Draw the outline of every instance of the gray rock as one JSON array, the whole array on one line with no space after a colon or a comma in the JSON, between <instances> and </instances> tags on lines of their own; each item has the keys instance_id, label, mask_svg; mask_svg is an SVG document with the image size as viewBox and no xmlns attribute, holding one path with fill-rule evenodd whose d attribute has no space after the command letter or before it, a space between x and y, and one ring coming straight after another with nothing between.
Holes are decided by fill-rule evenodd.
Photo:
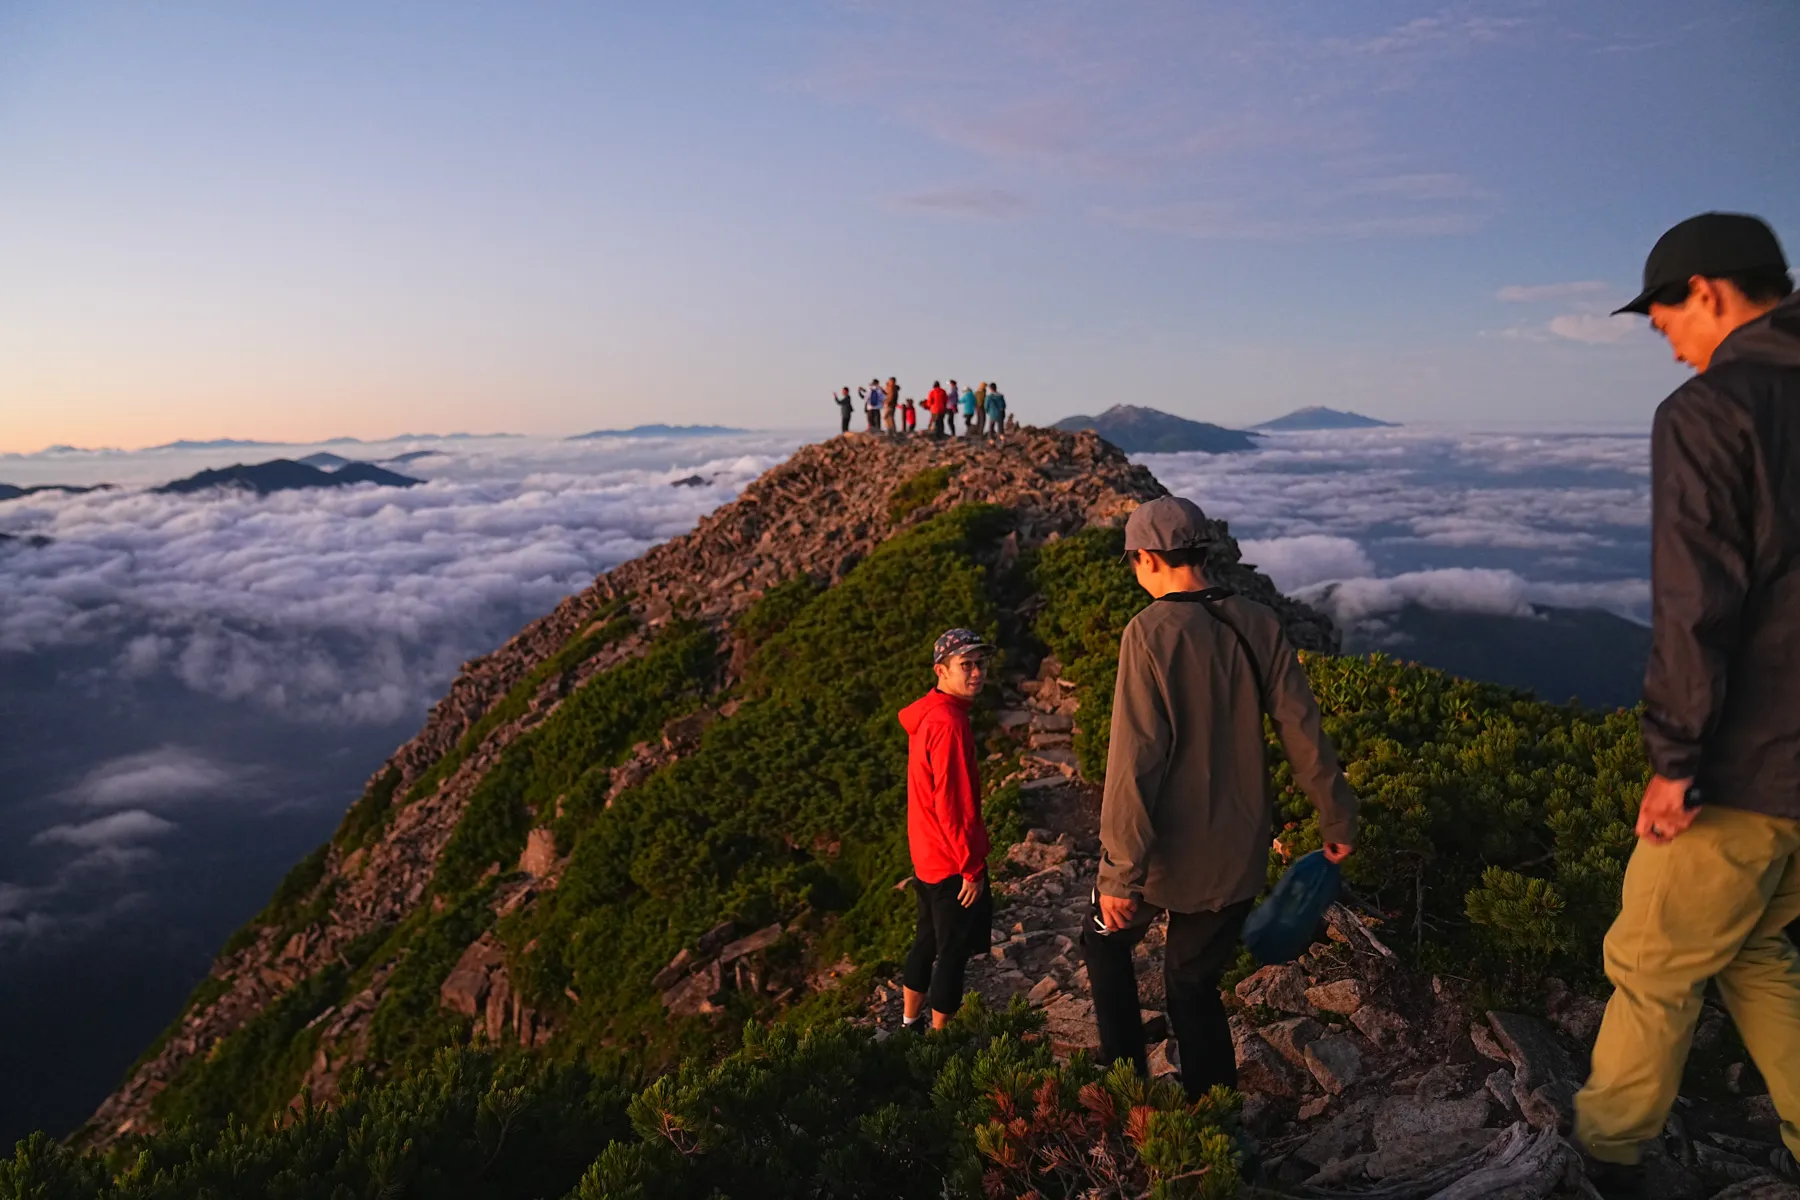
<instances>
[{"instance_id":1,"label":"gray rock","mask_svg":"<svg viewBox=\"0 0 1800 1200\"><path fill-rule=\"evenodd\" d=\"M1355 1014L1366 1002L1366 991L1360 980L1347 978L1309 988L1304 993L1306 1000L1315 1007L1323 1011L1348 1016Z\"/></svg>"},{"instance_id":2,"label":"gray rock","mask_svg":"<svg viewBox=\"0 0 1800 1200\"><path fill-rule=\"evenodd\" d=\"M1303 971L1296 966L1283 964L1264 967L1237 984L1236 993L1246 1004L1267 1006L1287 1013L1309 1014L1313 1011L1306 997L1307 980Z\"/></svg>"},{"instance_id":3,"label":"gray rock","mask_svg":"<svg viewBox=\"0 0 1800 1200\"><path fill-rule=\"evenodd\" d=\"M1370 1121L1375 1105L1370 1099L1350 1105L1328 1121L1291 1152L1293 1157L1320 1168L1346 1157L1362 1149L1368 1136Z\"/></svg>"},{"instance_id":4,"label":"gray rock","mask_svg":"<svg viewBox=\"0 0 1800 1200\"><path fill-rule=\"evenodd\" d=\"M1488 1121L1492 1105L1484 1092L1461 1099L1425 1099L1403 1096L1390 1097L1382 1102L1371 1123L1371 1133L1380 1148L1404 1139L1484 1128Z\"/></svg>"},{"instance_id":5,"label":"gray rock","mask_svg":"<svg viewBox=\"0 0 1800 1200\"><path fill-rule=\"evenodd\" d=\"M1376 1046L1384 1048L1401 1043L1409 1030L1407 1022L1397 1014L1375 1005L1365 1005L1351 1015L1351 1023Z\"/></svg>"},{"instance_id":6,"label":"gray rock","mask_svg":"<svg viewBox=\"0 0 1800 1200\"><path fill-rule=\"evenodd\" d=\"M1510 1064L1511 1060L1510 1056L1501 1046L1488 1025L1481 1022L1471 1023L1469 1031L1471 1040L1478 1053L1493 1061Z\"/></svg>"},{"instance_id":7,"label":"gray rock","mask_svg":"<svg viewBox=\"0 0 1800 1200\"><path fill-rule=\"evenodd\" d=\"M1430 1134L1416 1134L1394 1139L1380 1147L1367 1161L1364 1172L1373 1180L1415 1174L1448 1164L1484 1149L1492 1143L1499 1131L1477 1127Z\"/></svg>"},{"instance_id":8,"label":"gray rock","mask_svg":"<svg viewBox=\"0 0 1800 1200\"><path fill-rule=\"evenodd\" d=\"M695 958L693 950L684 948L661 970L652 979L651 984L653 989L659 992L666 991L684 977Z\"/></svg>"},{"instance_id":9,"label":"gray rock","mask_svg":"<svg viewBox=\"0 0 1800 1200\"><path fill-rule=\"evenodd\" d=\"M1535 1128L1548 1130L1566 1126L1572 1118L1574 1093L1573 1070L1567 1054L1548 1027L1534 1018L1516 1013L1489 1012L1489 1021L1497 1039L1512 1061L1515 1078L1515 1096L1522 1115Z\"/></svg>"},{"instance_id":10,"label":"gray rock","mask_svg":"<svg viewBox=\"0 0 1800 1200\"><path fill-rule=\"evenodd\" d=\"M1236 1040L1235 1047L1239 1090L1245 1093L1285 1097L1296 1097L1301 1090L1302 1078L1290 1064L1260 1037L1253 1034Z\"/></svg>"},{"instance_id":11,"label":"gray rock","mask_svg":"<svg viewBox=\"0 0 1800 1200\"><path fill-rule=\"evenodd\" d=\"M1444 1100L1465 1095L1472 1089L1472 1073L1467 1066L1450 1063L1442 1063L1427 1070L1418 1080L1414 1088L1414 1097L1420 1100L1433 1101Z\"/></svg>"},{"instance_id":12,"label":"gray rock","mask_svg":"<svg viewBox=\"0 0 1800 1200\"><path fill-rule=\"evenodd\" d=\"M711 1000L722 988L722 968L716 958L695 971L680 983L663 995L662 1004L674 1015L697 1015L717 1011Z\"/></svg>"},{"instance_id":13,"label":"gray rock","mask_svg":"<svg viewBox=\"0 0 1800 1200\"><path fill-rule=\"evenodd\" d=\"M697 940L696 947L698 956L705 957L715 953L730 941L735 927L733 922L725 921L710 929Z\"/></svg>"},{"instance_id":14,"label":"gray rock","mask_svg":"<svg viewBox=\"0 0 1800 1200\"><path fill-rule=\"evenodd\" d=\"M1754 1064L1743 1062L1735 1062L1727 1066L1724 1079L1727 1089L1735 1095L1756 1095L1766 1093L1767 1089L1765 1081Z\"/></svg>"},{"instance_id":15,"label":"gray rock","mask_svg":"<svg viewBox=\"0 0 1800 1200\"><path fill-rule=\"evenodd\" d=\"M1069 859L1072 850L1066 845L1028 841L1015 844L1008 850L1007 860L1023 867L1033 873L1061 864Z\"/></svg>"},{"instance_id":16,"label":"gray rock","mask_svg":"<svg viewBox=\"0 0 1800 1200\"><path fill-rule=\"evenodd\" d=\"M724 946L720 951L719 960L722 964L728 964L746 955L764 950L775 944L781 936L784 927L779 923L775 923Z\"/></svg>"},{"instance_id":17,"label":"gray rock","mask_svg":"<svg viewBox=\"0 0 1800 1200\"><path fill-rule=\"evenodd\" d=\"M1361 1054L1354 1042L1347 1035L1335 1034L1321 1038L1307 1046L1304 1053L1307 1067L1323 1089L1334 1095L1340 1095L1360 1079L1362 1071Z\"/></svg>"},{"instance_id":18,"label":"gray rock","mask_svg":"<svg viewBox=\"0 0 1800 1200\"><path fill-rule=\"evenodd\" d=\"M1046 975L1032 986L1027 995L1028 1002L1035 1007L1041 1005L1058 990L1057 980L1052 976Z\"/></svg>"},{"instance_id":19,"label":"gray rock","mask_svg":"<svg viewBox=\"0 0 1800 1200\"><path fill-rule=\"evenodd\" d=\"M1519 1114L1515 1092L1515 1081L1513 1073L1509 1068L1502 1067L1491 1073L1484 1082L1484 1088L1492 1100L1504 1110L1509 1118L1517 1118Z\"/></svg>"},{"instance_id":20,"label":"gray rock","mask_svg":"<svg viewBox=\"0 0 1800 1200\"><path fill-rule=\"evenodd\" d=\"M1285 1060L1298 1069L1307 1070L1305 1055L1306 1048L1325 1034L1325 1029L1320 1023L1309 1017L1299 1017L1276 1022L1260 1029L1261 1038Z\"/></svg>"},{"instance_id":21,"label":"gray rock","mask_svg":"<svg viewBox=\"0 0 1800 1200\"><path fill-rule=\"evenodd\" d=\"M1153 1079L1177 1074L1179 1070L1177 1048L1172 1039L1167 1039L1151 1046L1147 1053L1147 1064L1150 1075Z\"/></svg>"}]
</instances>

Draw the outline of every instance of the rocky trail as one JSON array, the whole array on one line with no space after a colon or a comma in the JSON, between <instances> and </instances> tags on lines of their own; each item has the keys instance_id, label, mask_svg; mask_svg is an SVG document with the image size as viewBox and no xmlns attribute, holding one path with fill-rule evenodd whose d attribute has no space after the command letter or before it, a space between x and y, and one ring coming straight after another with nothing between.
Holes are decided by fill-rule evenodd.
<instances>
[{"instance_id":1,"label":"rocky trail","mask_svg":"<svg viewBox=\"0 0 1800 1200\"><path fill-rule=\"evenodd\" d=\"M1597 1195L1568 1136L1574 1096L1604 1007L1548 979L1543 1017L1482 1009L1459 980L1410 974L1384 940L1379 917L1354 911L1354 898L1332 908L1323 939L1294 963L1257 969L1226 995L1237 1053L1244 1127L1258 1145L1262 1163L1249 1192L1357 1200L1484 1200ZM991 1007L1006 1007L1018 996L1044 1011L1047 1035L1060 1056L1099 1047L1078 939L1098 861L1099 786L1082 778L1067 747L1079 700L1054 659L1046 659L1036 678L1011 677L1003 683L999 725L1023 741L1020 770L1028 831L994 879L995 915L990 951L970 962L967 987ZM1747 1065L1727 1072L1743 1095L1726 1100L1681 1096L1663 1137L1646 1155L1648 1194L1658 1200L1800 1200L1800 1189L1778 1177L1770 1157L1781 1146L1774 1107ZM1154 1075L1179 1071L1163 1008L1160 922L1137 949L1139 987ZM875 988L865 1020L884 1038L901 1026L901 987L898 974ZM1702 1050L1718 1043L1728 1017L1710 1003L1695 1039Z\"/></svg>"}]
</instances>

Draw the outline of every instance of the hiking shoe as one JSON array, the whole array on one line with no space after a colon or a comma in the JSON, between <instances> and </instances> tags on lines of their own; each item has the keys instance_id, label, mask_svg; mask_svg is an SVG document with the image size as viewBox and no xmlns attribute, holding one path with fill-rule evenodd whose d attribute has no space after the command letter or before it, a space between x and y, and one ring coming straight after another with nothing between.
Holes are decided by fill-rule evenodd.
<instances>
[{"instance_id":1,"label":"hiking shoe","mask_svg":"<svg viewBox=\"0 0 1800 1200\"><path fill-rule=\"evenodd\" d=\"M1587 1177L1603 1200L1642 1200L1649 1195L1645 1164L1621 1164L1595 1159L1583 1153L1581 1161Z\"/></svg>"}]
</instances>

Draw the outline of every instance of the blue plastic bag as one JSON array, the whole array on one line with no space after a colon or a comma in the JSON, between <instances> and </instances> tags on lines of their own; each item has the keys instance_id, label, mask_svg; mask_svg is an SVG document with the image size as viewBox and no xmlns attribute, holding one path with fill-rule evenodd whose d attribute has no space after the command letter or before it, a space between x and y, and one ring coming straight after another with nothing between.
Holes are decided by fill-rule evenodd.
<instances>
[{"instance_id":1,"label":"blue plastic bag","mask_svg":"<svg viewBox=\"0 0 1800 1200\"><path fill-rule=\"evenodd\" d=\"M1307 950L1320 920L1337 897L1341 879L1340 867L1328 861L1321 850L1303 856L1286 871L1267 898L1253 910L1246 920L1242 936L1246 945L1257 960L1266 965L1291 962Z\"/></svg>"}]
</instances>

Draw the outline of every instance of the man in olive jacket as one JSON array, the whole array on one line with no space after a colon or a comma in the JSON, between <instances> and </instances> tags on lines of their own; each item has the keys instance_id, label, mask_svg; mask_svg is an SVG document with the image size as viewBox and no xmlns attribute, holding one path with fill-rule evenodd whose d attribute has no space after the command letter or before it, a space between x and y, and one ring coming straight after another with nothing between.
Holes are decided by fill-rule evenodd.
<instances>
[{"instance_id":1,"label":"man in olive jacket","mask_svg":"<svg viewBox=\"0 0 1800 1200\"><path fill-rule=\"evenodd\" d=\"M1082 939L1104 1062L1126 1059L1148 1069L1131 951L1159 910L1169 912L1164 962L1167 1012L1179 1049L1184 1086L1191 1097L1236 1080L1235 1055L1218 987L1249 909L1265 880L1274 818L1264 755L1263 713L1273 717L1299 784L1318 807L1327 856L1336 863L1349 854L1356 831L1356 802L1321 723L1307 679L1274 611L1223 588L1208 588L1202 571L1212 529L1198 506L1183 498L1163 497L1140 506L1127 523L1125 545L1139 583L1155 600L1128 624L1122 635L1101 820L1102 851L1094 902Z\"/></svg>"},{"instance_id":2,"label":"man in olive jacket","mask_svg":"<svg viewBox=\"0 0 1800 1200\"><path fill-rule=\"evenodd\" d=\"M1791 1180L1800 1148L1800 957L1784 928L1800 917L1800 309L1779 243L1763 221L1741 214L1707 213L1665 232L1646 261L1643 292L1619 312L1643 313L1696 375L1663 401L1654 418L1651 443L1653 642L1644 688L1643 739L1652 774L1641 801L1619 915L1605 939L1604 967L1615 988L1593 1051L1590 1077L1576 1100L1575 1137L1602 1167L1622 1177L1639 1158L1640 1145L1661 1134L1676 1094L1707 981L1713 979L1769 1089L1786 1147L1770 1163Z\"/></svg>"}]
</instances>

